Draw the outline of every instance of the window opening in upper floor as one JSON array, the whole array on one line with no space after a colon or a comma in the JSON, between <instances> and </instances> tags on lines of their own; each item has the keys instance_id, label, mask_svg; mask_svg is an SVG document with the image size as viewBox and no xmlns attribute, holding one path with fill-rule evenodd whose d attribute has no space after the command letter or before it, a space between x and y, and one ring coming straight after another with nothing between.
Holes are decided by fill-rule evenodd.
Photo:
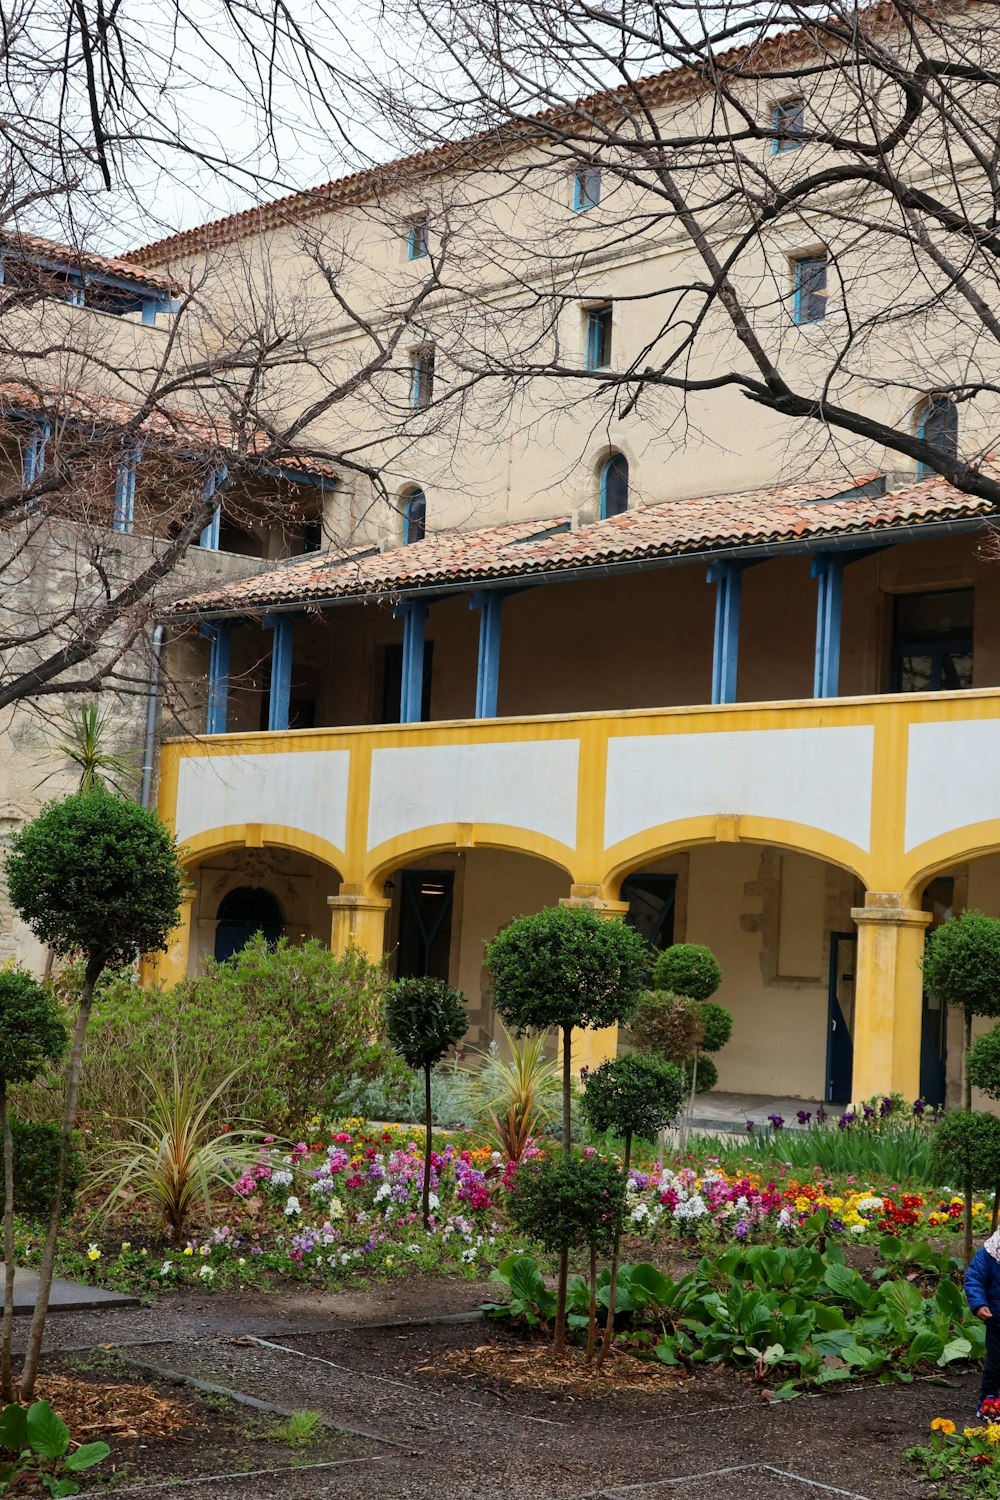
<instances>
[{"instance_id":1,"label":"window opening in upper floor","mask_svg":"<svg viewBox=\"0 0 1000 1500\"><path fill-rule=\"evenodd\" d=\"M429 253L429 223L427 215L422 215L411 220L408 225L407 232L407 257L410 261L427 257Z\"/></svg>"},{"instance_id":2,"label":"window opening in upper floor","mask_svg":"<svg viewBox=\"0 0 1000 1500\"><path fill-rule=\"evenodd\" d=\"M610 456L602 466L600 478L600 519L606 519L619 515L627 511L629 498L629 465L624 455L617 453Z\"/></svg>"},{"instance_id":3,"label":"window opening in upper floor","mask_svg":"<svg viewBox=\"0 0 1000 1500\"><path fill-rule=\"evenodd\" d=\"M602 369L610 366L612 357L613 312L611 303L607 303L587 309L586 336L586 368L590 370Z\"/></svg>"},{"instance_id":4,"label":"window opening in upper floor","mask_svg":"<svg viewBox=\"0 0 1000 1500\"><path fill-rule=\"evenodd\" d=\"M974 589L960 589L897 595L894 601L893 628L893 692L954 691L973 687L973 629Z\"/></svg>"},{"instance_id":5,"label":"window opening in upper floor","mask_svg":"<svg viewBox=\"0 0 1000 1500\"><path fill-rule=\"evenodd\" d=\"M772 117L774 135L772 141L772 155L798 149L803 145L803 140L794 138L805 130L805 99L799 96L774 103Z\"/></svg>"},{"instance_id":6,"label":"window opening in upper floor","mask_svg":"<svg viewBox=\"0 0 1000 1500\"><path fill-rule=\"evenodd\" d=\"M411 385L410 389L411 405L415 408L424 408L430 405L433 398L435 371L435 351L433 345L426 345L414 351L411 360Z\"/></svg>"},{"instance_id":7,"label":"window opening in upper floor","mask_svg":"<svg viewBox=\"0 0 1000 1500\"><path fill-rule=\"evenodd\" d=\"M828 257L825 251L798 257L792 260L794 297L793 306L794 322L799 325L812 324L826 318Z\"/></svg>"},{"instance_id":8,"label":"window opening in upper floor","mask_svg":"<svg viewBox=\"0 0 1000 1500\"><path fill-rule=\"evenodd\" d=\"M426 498L422 489L417 489L406 498L403 511L403 545L409 545L423 540L426 533Z\"/></svg>"},{"instance_id":9,"label":"window opening in upper floor","mask_svg":"<svg viewBox=\"0 0 1000 1500\"><path fill-rule=\"evenodd\" d=\"M601 170L596 167L587 167L576 170L573 175L573 190L572 207L574 212L585 212L595 207L600 203L601 193Z\"/></svg>"},{"instance_id":10,"label":"window opening in upper floor","mask_svg":"<svg viewBox=\"0 0 1000 1500\"><path fill-rule=\"evenodd\" d=\"M956 404L947 396L940 395L929 397L921 410L918 428L918 436L952 458L958 457L959 418ZM920 480L938 473L930 464L921 461L918 465L917 475Z\"/></svg>"}]
</instances>

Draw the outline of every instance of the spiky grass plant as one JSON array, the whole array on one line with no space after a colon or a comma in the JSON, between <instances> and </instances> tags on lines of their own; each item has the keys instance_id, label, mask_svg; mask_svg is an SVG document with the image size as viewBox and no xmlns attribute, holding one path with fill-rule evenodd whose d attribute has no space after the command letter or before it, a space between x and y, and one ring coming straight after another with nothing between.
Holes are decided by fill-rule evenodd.
<instances>
[{"instance_id":1,"label":"spiky grass plant","mask_svg":"<svg viewBox=\"0 0 1000 1500\"><path fill-rule=\"evenodd\" d=\"M492 1126L499 1148L509 1160L520 1163L530 1141L548 1127L561 1106L561 1076L558 1062L545 1054L549 1032L537 1032L521 1039L514 1038L501 1021L500 1026L505 1047L510 1055L509 1061L499 1049L491 1048L480 1076L480 1088L484 1097L482 1106Z\"/></svg>"}]
</instances>

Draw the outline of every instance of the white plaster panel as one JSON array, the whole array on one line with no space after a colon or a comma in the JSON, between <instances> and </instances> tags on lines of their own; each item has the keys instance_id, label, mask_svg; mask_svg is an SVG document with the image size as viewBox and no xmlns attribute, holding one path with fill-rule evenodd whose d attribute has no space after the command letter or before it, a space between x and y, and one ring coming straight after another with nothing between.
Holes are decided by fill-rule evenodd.
<instances>
[{"instance_id":1,"label":"white plaster panel","mask_svg":"<svg viewBox=\"0 0 1000 1500\"><path fill-rule=\"evenodd\" d=\"M867 851L870 844L873 726L755 730L611 738L609 743L605 838L609 847L648 828L697 816L730 815L769 817L803 824L829 832Z\"/></svg>"},{"instance_id":2,"label":"white plaster panel","mask_svg":"<svg viewBox=\"0 0 1000 1500\"><path fill-rule=\"evenodd\" d=\"M1000 719L964 720L910 725L909 734L906 811L904 844L906 851L946 832L990 819L1000 818Z\"/></svg>"},{"instance_id":3,"label":"white plaster panel","mask_svg":"<svg viewBox=\"0 0 1000 1500\"><path fill-rule=\"evenodd\" d=\"M177 809L177 835L182 840L213 828L242 823L268 823L293 827L323 839L343 850L346 838L347 798L350 752L330 750L183 758L180 764Z\"/></svg>"},{"instance_id":4,"label":"white plaster panel","mask_svg":"<svg viewBox=\"0 0 1000 1500\"><path fill-rule=\"evenodd\" d=\"M393 837L446 822L504 824L547 836L575 847L579 740L548 741L412 747L378 750L373 753L369 823L369 847L374 848Z\"/></svg>"}]
</instances>

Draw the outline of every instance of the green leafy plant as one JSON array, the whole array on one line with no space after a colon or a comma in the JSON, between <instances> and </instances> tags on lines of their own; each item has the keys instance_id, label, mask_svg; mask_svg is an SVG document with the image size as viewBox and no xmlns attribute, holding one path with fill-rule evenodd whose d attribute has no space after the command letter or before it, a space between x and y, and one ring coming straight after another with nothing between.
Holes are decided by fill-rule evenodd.
<instances>
[{"instance_id":1,"label":"green leafy plant","mask_svg":"<svg viewBox=\"0 0 1000 1500\"><path fill-rule=\"evenodd\" d=\"M184 879L176 841L156 814L97 789L47 804L37 817L10 837L4 863L10 902L34 933L58 955L83 954L84 974L66 1073L59 1174L40 1264L38 1290L20 1382L23 1399L33 1394L48 1308L62 1206L66 1165L72 1143L85 1038L97 982L105 968L133 963L136 955L163 951L179 920Z\"/></svg>"},{"instance_id":2,"label":"green leafy plant","mask_svg":"<svg viewBox=\"0 0 1000 1500\"><path fill-rule=\"evenodd\" d=\"M51 748L72 762L79 772L78 791L107 790L124 795L141 778L134 753L113 751L109 743L115 726L114 716L110 707L94 702L67 708L64 713L62 726ZM38 782L39 787L57 773L53 772Z\"/></svg>"},{"instance_id":3,"label":"green leafy plant","mask_svg":"<svg viewBox=\"0 0 1000 1500\"><path fill-rule=\"evenodd\" d=\"M708 1000L718 989L722 979L722 970L710 949L702 945L690 944L675 944L661 951L655 962L653 972L653 989L701 1002Z\"/></svg>"},{"instance_id":4,"label":"green leafy plant","mask_svg":"<svg viewBox=\"0 0 1000 1500\"><path fill-rule=\"evenodd\" d=\"M964 1019L963 1048L963 1103L966 1110L971 1110L971 1081L968 1064L971 1050L973 1018L977 1016L1000 1017L1000 919L991 918L978 911L971 910L937 928L927 939L923 964L924 982L929 992L939 999L962 1010Z\"/></svg>"},{"instance_id":5,"label":"green leafy plant","mask_svg":"<svg viewBox=\"0 0 1000 1500\"><path fill-rule=\"evenodd\" d=\"M520 1163L529 1142L543 1130L553 1116L559 1096L559 1066L545 1053L549 1033L537 1032L520 1040L511 1036L501 1021L504 1042L510 1054L510 1061L495 1047L487 1054L478 1082L486 1114L492 1125L499 1148L509 1161Z\"/></svg>"},{"instance_id":6,"label":"green leafy plant","mask_svg":"<svg viewBox=\"0 0 1000 1500\"><path fill-rule=\"evenodd\" d=\"M50 995L29 973L16 967L0 970L0 1127L3 1139L4 1233L5 1287L2 1333L0 1341L0 1396L6 1402L13 1401L12 1349L15 1267L14 1227L15 1170L15 1152L8 1107L9 1085L32 1081L61 1058L67 1047L66 1028ZM52 1192L60 1185L57 1170Z\"/></svg>"},{"instance_id":7,"label":"green leafy plant","mask_svg":"<svg viewBox=\"0 0 1000 1500\"><path fill-rule=\"evenodd\" d=\"M932 1162L937 1174L950 1178L962 1187L964 1199L964 1250L966 1263L972 1260L972 1206L974 1188L983 1187L995 1191L1000 1180L1000 1118L983 1111L956 1111L946 1115L934 1132L931 1147Z\"/></svg>"},{"instance_id":8,"label":"green leafy plant","mask_svg":"<svg viewBox=\"0 0 1000 1500\"><path fill-rule=\"evenodd\" d=\"M592 1361L596 1338L597 1251L611 1248L620 1232L625 1200L623 1179L614 1164L597 1156L560 1155L547 1155L520 1168L508 1197L508 1214L516 1229L566 1260L571 1249L587 1247L590 1257L590 1298L588 1314L587 1362ZM561 1351L563 1343L567 1291L557 1295L556 1316L556 1337L563 1324L563 1340L558 1344Z\"/></svg>"},{"instance_id":9,"label":"green leafy plant","mask_svg":"<svg viewBox=\"0 0 1000 1500\"><path fill-rule=\"evenodd\" d=\"M0 1461L0 1494L23 1493L40 1485L50 1496L63 1497L79 1494L81 1486L76 1476L106 1459L110 1452L108 1445L101 1441L81 1445L71 1450L70 1431L47 1401L38 1401L27 1407L11 1404L0 1411L0 1446L17 1456L11 1461Z\"/></svg>"},{"instance_id":10,"label":"green leafy plant","mask_svg":"<svg viewBox=\"0 0 1000 1500\"><path fill-rule=\"evenodd\" d=\"M702 1008L699 1002L669 992L654 990L642 995L631 1019L628 1030L629 1039L641 1052L681 1065L686 1061L701 1044L705 1030Z\"/></svg>"},{"instance_id":11,"label":"green leafy plant","mask_svg":"<svg viewBox=\"0 0 1000 1500\"><path fill-rule=\"evenodd\" d=\"M266 1436L269 1441L295 1447L304 1446L321 1435L324 1421L321 1413L303 1410L294 1412L284 1421L267 1432Z\"/></svg>"},{"instance_id":12,"label":"green leafy plant","mask_svg":"<svg viewBox=\"0 0 1000 1500\"><path fill-rule=\"evenodd\" d=\"M260 1156L262 1132L243 1129L214 1133L211 1115L217 1094L226 1086L226 1079L213 1091L203 1095L201 1075L180 1075L175 1061L171 1088L144 1074L149 1091L147 1109L143 1117L124 1121L130 1131L129 1137L109 1144L104 1153L105 1166L93 1176L89 1185L95 1189L113 1179L115 1184L99 1211L105 1213L126 1194L152 1200L162 1211L164 1225L175 1243L181 1236L193 1204L200 1202L206 1214L210 1212L212 1190L220 1184L231 1184Z\"/></svg>"},{"instance_id":13,"label":"green leafy plant","mask_svg":"<svg viewBox=\"0 0 1000 1500\"><path fill-rule=\"evenodd\" d=\"M604 1063L588 1076L582 1106L590 1124L598 1131L613 1131L625 1138L622 1171L623 1192L627 1189L633 1134L650 1138L677 1116L684 1099L684 1078L674 1063L626 1055ZM607 1318L597 1363L600 1369L613 1341L620 1239L620 1225L614 1235L609 1281Z\"/></svg>"},{"instance_id":14,"label":"green leafy plant","mask_svg":"<svg viewBox=\"0 0 1000 1500\"><path fill-rule=\"evenodd\" d=\"M605 919L587 907L555 907L515 919L486 948L486 964L492 979L493 1005L501 1017L516 1033L560 1027L563 1034L563 1098L562 1145L567 1157L571 1149L572 1034L573 1028L604 1027L629 1018L645 986L648 964L647 947L638 932L621 922ZM565 1338L565 1312L568 1277L568 1248L560 1251L554 1352L561 1353Z\"/></svg>"},{"instance_id":15,"label":"green leafy plant","mask_svg":"<svg viewBox=\"0 0 1000 1500\"><path fill-rule=\"evenodd\" d=\"M424 977L402 979L391 987L386 1003L386 1027L390 1043L410 1067L423 1069L425 1086L425 1137L422 1194L422 1211L425 1230L430 1227L431 1140L433 1123L431 1089L431 1069L468 1030L468 1013L461 993L449 987L444 981Z\"/></svg>"},{"instance_id":16,"label":"green leafy plant","mask_svg":"<svg viewBox=\"0 0 1000 1500\"><path fill-rule=\"evenodd\" d=\"M490 1279L507 1287L511 1297L505 1302L483 1304L482 1311L488 1316L522 1318L531 1326L547 1325L556 1310L556 1296L547 1288L533 1258L512 1253L493 1272Z\"/></svg>"}]
</instances>

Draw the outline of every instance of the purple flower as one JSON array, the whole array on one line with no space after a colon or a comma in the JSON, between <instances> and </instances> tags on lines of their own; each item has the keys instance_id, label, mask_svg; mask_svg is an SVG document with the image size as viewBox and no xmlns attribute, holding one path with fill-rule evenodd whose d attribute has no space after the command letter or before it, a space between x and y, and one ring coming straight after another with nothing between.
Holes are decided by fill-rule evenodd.
<instances>
[{"instance_id":1,"label":"purple flower","mask_svg":"<svg viewBox=\"0 0 1000 1500\"><path fill-rule=\"evenodd\" d=\"M772 1114L767 1117L774 1130L780 1130L783 1126L785 1122L783 1117L778 1114Z\"/></svg>"},{"instance_id":2,"label":"purple flower","mask_svg":"<svg viewBox=\"0 0 1000 1500\"><path fill-rule=\"evenodd\" d=\"M582 1065L579 1070L580 1081L585 1084L589 1076L589 1067L586 1065Z\"/></svg>"},{"instance_id":3,"label":"purple flower","mask_svg":"<svg viewBox=\"0 0 1000 1500\"><path fill-rule=\"evenodd\" d=\"M825 1122L827 1118L827 1112L821 1104L816 1112L816 1117L817 1123L821 1124Z\"/></svg>"},{"instance_id":4,"label":"purple flower","mask_svg":"<svg viewBox=\"0 0 1000 1500\"><path fill-rule=\"evenodd\" d=\"M804 1110L799 1110L797 1113L797 1120L802 1127L808 1126L812 1118L812 1112Z\"/></svg>"},{"instance_id":5,"label":"purple flower","mask_svg":"<svg viewBox=\"0 0 1000 1500\"><path fill-rule=\"evenodd\" d=\"M746 1122L746 1129L748 1133L752 1133L755 1126L755 1121L749 1118Z\"/></svg>"},{"instance_id":6,"label":"purple flower","mask_svg":"<svg viewBox=\"0 0 1000 1500\"><path fill-rule=\"evenodd\" d=\"M741 1241L745 1239L749 1231L749 1223L745 1220L741 1220L737 1225L735 1231L735 1237Z\"/></svg>"},{"instance_id":7,"label":"purple flower","mask_svg":"<svg viewBox=\"0 0 1000 1500\"><path fill-rule=\"evenodd\" d=\"M893 1109L893 1102L892 1098L888 1096L884 1096L879 1107L879 1113L882 1118L891 1116Z\"/></svg>"},{"instance_id":8,"label":"purple flower","mask_svg":"<svg viewBox=\"0 0 1000 1500\"><path fill-rule=\"evenodd\" d=\"M913 1114L919 1118L919 1117L923 1115L927 1107L923 1100L918 1098L918 1099L914 1101L912 1108Z\"/></svg>"}]
</instances>

